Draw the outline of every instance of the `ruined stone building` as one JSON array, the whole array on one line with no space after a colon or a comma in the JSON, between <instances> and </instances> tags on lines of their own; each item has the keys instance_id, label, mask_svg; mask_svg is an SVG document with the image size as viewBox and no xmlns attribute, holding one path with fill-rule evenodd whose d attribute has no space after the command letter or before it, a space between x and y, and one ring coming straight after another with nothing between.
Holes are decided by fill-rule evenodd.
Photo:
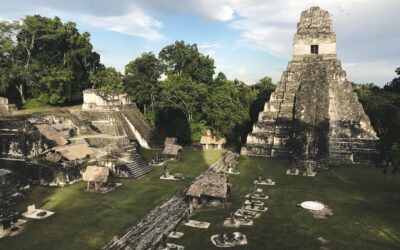
<instances>
[{"instance_id":1,"label":"ruined stone building","mask_svg":"<svg viewBox=\"0 0 400 250\"><path fill-rule=\"evenodd\" d=\"M140 112L135 103L132 103L126 93L120 94L107 94L95 89L88 89L83 91L83 99L82 110L75 111L76 115L86 120L89 120L93 126L98 132L111 135L126 136L130 139L137 140L141 147L146 148L151 148L158 144L159 144L157 135L154 130L154 128L147 123L144 116Z\"/></svg>"},{"instance_id":2,"label":"ruined stone building","mask_svg":"<svg viewBox=\"0 0 400 250\"><path fill-rule=\"evenodd\" d=\"M17 110L17 108L15 104L9 104L8 99L9 98L4 97L0 97L0 116L4 116L11 115L13 111Z\"/></svg>"},{"instance_id":3,"label":"ruined stone building","mask_svg":"<svg viewBox=\"0 0 400 250\"><path fill-rule=\"evenodd\" d=\"M241 149L242 154L272 157L292 157L296 160L311 160L333 164L345 162L365 162L371 159L376 153L377 136L371 125L370 121L346 77L346 73L342 68L341 63L336 56L336 35L333 31L332 20L328 12L317 7L313 7L302 12L294 39L293 57L270 99L265 105L264 110L259 113L258 121L254 124L252 132L247 136L247 144Z\"/></svg>"}]
</instances>

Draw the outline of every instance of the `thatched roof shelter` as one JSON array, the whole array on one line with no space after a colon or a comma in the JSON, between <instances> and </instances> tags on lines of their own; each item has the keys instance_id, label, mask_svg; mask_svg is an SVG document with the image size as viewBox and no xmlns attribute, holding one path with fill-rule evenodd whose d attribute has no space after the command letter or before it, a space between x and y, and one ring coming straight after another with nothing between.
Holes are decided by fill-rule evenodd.
<instances>
[{"instance_id":1,"label":"thatched roof shelter","mask_svg":"<svg viewBox=\"0 0 400 250\"><path fill-rule=\"evenodd\" d=\"M84 181L100 183L106 183L108 179L109 173L109 169L106 167L89 166L85 169L87 170L82 174L82 177Z\"/></svg>"},{"instance_id":2,"label":"thatched roof shelter","mask_svg":"<svg viewBox=\"0 0 400 250\"><path fill-rule=\"evenodd\" d=\"M182 147L180 145L172 144L166 144L163 151L163 154L167 155L171 155L175 156L179 155L180 150L181 152Z\"/></svg>"},{"instance_id":3,"label":"thatched roof shelter","mask_svg":"<svg viewBox=\"0 0 400 250\"><path fill-rule=\"evenodd\" d=\"M209 144L218 145L222 145L226 144L226 139L225 137L218 139L217 140L215 136L212 137L204 135L201 137L200 144Z\"/></svg>"},{"instance_id":4,"label":"thatched roof shelter","mask_svg":"<svg viewBox=\"0 0 400 250\"><path fill-rule=\"evenodd\" d=\"M83 159L87 157L92 155L93 153L92 148L91 150L87 143L78 143L74 144L71 144L60 147L54 148L55 152L59 153L60 154L65 158L70 161Z\"/></svg>"},{"instance_id":5,"label":"thatched roof shelter","mask_svg":"<svg viewBox=\"0 0 400 250\"><path fill-rule=\"evenodd\" d=\"M176 144L177 140L177 138L171 137L166 137L165 140L164 144L166 145L175 144Z\"/></svg>"},{"instance_id":6,"label":"thatched roof shelter","mask_svg":"<svg viewBox=\"0 0 400 250\"><path fill-rule=\"evenodd\" d=\"M202 136L200 140L200 144L204 146L205 149L208 149L208 146L217 146L217 148L221 148L222 146L226 144L226 139L225 137L218 139L212 134L211 130L207 130L205 134L205 135Z\"/></svg>"},{"instance_id":7,"label":"thatched roof shelter","mask_svg":"<svg viewBox=\"0 0 400 250\"><path fill-rule=\"evenodd\" d=\"M198 177L194 182L189 188L186 194L187 196L198 197L204 196L208 196L226 199L228 194L228 190L227 175L223 173L218 173L212 170L208 170Z\"/></svg>"},{"instance_id":8,"label":"thatched roof shelter","mask_svg":"<svg viewBox=\"0 0 400 250\"><path fill-rule=\"evenodd\" d=\"M53 141L59 146L66 145L68 142L58 131L51 126L47 124L36 124L35 126L42 135L47 139Z\"/></svg>"}]
</instances>

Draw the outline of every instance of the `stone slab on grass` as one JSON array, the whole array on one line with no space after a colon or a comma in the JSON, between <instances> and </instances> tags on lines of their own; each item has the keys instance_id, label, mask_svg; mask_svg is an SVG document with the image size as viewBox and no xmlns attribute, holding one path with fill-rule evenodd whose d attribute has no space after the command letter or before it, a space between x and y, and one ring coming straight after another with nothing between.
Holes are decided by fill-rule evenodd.
<instances>
[{"instance_id":1,"label":"stone slab on grass","mask_svg":"<svg viewBox=\"0 0 400 250\"><path fill-rule=\"evenodd\" d=\"M223 224L223 226L228 227L232 227L237 228L241 226L250 226L254 225L254 224L253 220L249 219L240 218L236 218L235 217L234 222L232 225L230 218L226 218Z\"/></svg>"},{"instance_id":2,"label":"stone slab on grass","mask_svg":"<svg viewBox=\"0 0 400 250\"><path fill-rule=\"evenodd\" d=\"M299 175L300 172L299 169L296 169L295 172L292 172L291 169L287 169L286 174L289 175Z\"/></svg>"},{"instance_id":3,"label":"stone slab on grass","mask_svg":"<svg viewBox=\"0 0 400 250\"><path fill-rule=\"evenodd\" d=\"M264 206L264 202L262 201L257 200L251 202L250 200L245 200L244 205L251 205L252 202L257 206Z\"/></svg>"},{"instance_id":4,"label":"stone slab on grass","mask_svg":"<svg viewBox=\"0 0 400 250\"><path fill-rule=\"evenodd\" d=\"M184 223L184 225L197 228L207 229L210 225L211 224L207 222L203 222L194 220L189 220L189 222Z\"/></svg>"},{"instance_id":5,"label":"stone slab on grass","mask_svg":"<svg viewBox=\"0 0 400 250\"><path fill-rule=\"evenodd\" d=\"M234 215L237 217L243 217L245 216L249 218L258 218L261 214L259 212L244 210L243 212L241 209L237 209L239 210L235 211Z\"/></svg>"},{"instance_id":6,"label":"stone slab on grass","mask_svg":"<svg viewBox=\"0 0 400 250\"><path fill-rule=\"evenodd\" d=\"M162 180L170 180L177 181L182 180L185 178L183 177L182 179L178 179L173 176L174 175L169 175L166 177L165 178L163 174L160 178Z\"/></svg>"},{"instance_id":7,"label":"stone slab on grass","mask_svg":"<svg viewBox=\"0 0 400 250\"><path fill-rule=\"evenodd\" d=\"M269 209L266 207L264 207L262 208L258 206L256 206L253 208L252 209L250 205L247 205L243 208L246 210L256 212L265 212Z\"/></svg>"},{"instance_id":8,"label":"stone slab on grass","mask_svg":"<svg viewBox=\"0 0 400 250\"><path fill-rule=\"evenodd\" d=\"M246 235L242 235L243 237L243 239L239 242L228 242L224 245L219 245L216 240L219 235L215 235L211 236L211 242L212 242L214 246L224 248L233 247L242 245L246 245L248 243Z\"/></svg>"},{"instance_id":9,"label":"stone slab on grass","mask_svg":"<svg viewBox=\"0 0 400 250\"><path fill-rule=\"evenodd\" d=\"M53 215L54 213L55 215L55 212L49 211L38 209L36 209L36 210L30 213L26 213L28 212L22 214L24 217L32 219L44 219L49 217ZM41 212L45 212L47 213L43 216L38 216L39 212L40 214Z\"/></svg>"},{"instance_id":10,"label":"stone slab on grass","mask_svg":"<svg viewBox=\"0 0 400 250\"><path fill-rule=\"evenodd\" d=\"M164 250L168 250L172 249L177 250L184 250L184 246L179 245L171 243L167 243L167 247L162 249Z\"/></svg>"},{"instance_id":11,"label":"stone slab on grass","mask_svg":"<svg viewBox=\"0 0 400 250\"><path fill-rule=\"evenodd\" d=\"M269 199L269 196L265 195L266 196L262 196L259 194L247 194L246 193L245 198L250 198L251 195L252 199L266 200Z\"/></svg>"},{"instance_id":12,"label":"stone slab on grass","mask_svg":"<svg viewBox=\"0 0 400 250\"><path fill-rule=\"evenodd\" d=\"M230 218L226 218L223 223L224 228L225 227L228 227L239 228L240 226L239 220L238 222L235 218L234 221L234 222L232 225L231 220Z\"/></svg>"},{"instance_id":13,"label":"stone slab on grass","mask_svg":"<svg viewBox=\"0 0 400 250\"><path fill-rule=\"evenodd\" d=\"M314 177L316 176L316 172L305 172L304 171L303 176Z\"/></svg>"},{"instance_id":14,"label":"stone slab on grass","mask_svg":"<svg viewBox=\"0 0 400 250\"><path fill-rule=\"evenodd\" d=\"M5 237L18 235L19 234L24 230L24 227L20 226L22 225L27 222L26 221L26 220L19 219L16 223L12 223L10 228L8 229L3 229L3 227L0 227L0 239ZM19 230L12 230L16 228Z\"/></svg>"},{"instance_id":15,"label":"stone slab on grass","mask_svg":"<svg viewBox=\"0 0 400 250\"><path fill-rule=\"evenodd\" d=\"M260 182L257 181L257 179L254 183L258 185L261 185L272 186L276 184L274 181L267 179L268 180L264 180Z\"/></svg>"},{"instance_id":16,"label":"stone slab on grass","mask_svg":"<svg viewBox=\"0 0 400 250\"><path fill-rule=\"evenodd\" d=\"M177 232L173 233L175 232L170 232L168 236L169 238L178 239L184 236L184 233L182 232Z\"/></svg>"}]
</instances>

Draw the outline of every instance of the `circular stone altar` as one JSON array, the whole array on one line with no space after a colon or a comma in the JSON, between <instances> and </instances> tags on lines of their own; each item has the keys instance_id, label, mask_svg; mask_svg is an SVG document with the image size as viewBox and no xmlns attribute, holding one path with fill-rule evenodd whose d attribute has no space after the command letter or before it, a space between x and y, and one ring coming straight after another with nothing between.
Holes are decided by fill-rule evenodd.
<instances>
[{"instance_id":1,"label":"circular stone altar","mask_svg":"<svg viewBox=\"0 0 400 250\"><path fill-rule=\"evenodd\" d=\"M299 205L305 209L316 211L319 211L324 209L325 207L326 206L322 204L322 203L314 201L307 201L303 202Z\"/></svg>"}]
</instances>

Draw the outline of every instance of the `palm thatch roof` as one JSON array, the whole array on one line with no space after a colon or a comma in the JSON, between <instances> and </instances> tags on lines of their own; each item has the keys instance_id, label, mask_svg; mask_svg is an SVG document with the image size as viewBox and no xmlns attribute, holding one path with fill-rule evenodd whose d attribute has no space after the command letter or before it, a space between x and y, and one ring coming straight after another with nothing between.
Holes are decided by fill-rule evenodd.
<instances>
[{"instance_id":1,"label":"palm thatch roof","mask_svg":"<svg viewBox=\"0 0 400 250\"><path fill-rule=\"evenodd\" d=\"M108 179L109 173L109 169L106 167L88 166L86 169L86 170L82 175L83 180L86 181L91 182L106 183Z\"/></svg>"},{"instance_id":2,"label":"palm thatch roof","mask_svg":"<svg viewBox=\"0 0 400 250\"><path fill-rule=\"evenodd\" d=\"M215 136L210 137L212 136L203 135L201 138L200 143L201 144L209 144L218 145L222 145L226 144L226 138L224 137L217 140Z\"/></svg>"},{"instance_id":3,"label":"palm thatch roof","mask_svg":"<svg viewBox=\"0 0 400 250\"><path fill-rule=\"evenodd\" d=\"M53 141L59 146L66 145L68 142L58 131L51 126L47 124L36 124L35 126L42 135L49 140Z\"/></svg>"},{"instance_id":4,"label":"palm thatch roof","mask_svg":"<svg viewBox=\"0 0 400 250\"><path fill-rule=\"evenodd\" d=\"M176 144L177 140L177 138L171 137L166 137L165 140L164 144L167 145L172 144Z\"/></svg>"},{"instance_id":5,"label":"palm thatch roof","mask_svg":"<svg viewBox=\"0 0 400 250\"><path fill-rule=\"evenodd\" d=\"M163 151L163 154L177 156L181 150L183 148L179 145L173 144L166 144Z\"/></svg>"},{"instance_id":6,"label":"palm thatch roof","mask_svg":"<svg viewBox=\"0 0 400 250\"><path fill-rule=\"evenodd\" d=\"M60 154L65 158L70 161L83 159L87 157L87 156L91 156L93 153L92 149L85 143L77 143L75 144L71 144L60 147L54 148L55 151Z\"/></svg>"},{"instance_id":7,"label":"palm thatch roof","mask_svg":"<svg viewBox=\"0 0 400 250\"><path fill-rule=\"evenodd\" d=\"M226 173L218 173L212 170L207 170L195 180L193 184L189 188L186 194L188 196L196 197L207 196L215 197L220 198L227 198L228 189L227 178Z\"/></svg>"},{"instance_id":8,"label":"palm thatch roof","mask_svg":"<svg viewBox=\"0 0 400 250\"><path fill-rule=\"evenodd\" d=\"M226 143L226 139L225 137L218 139L214 136L213 135L211 130L207 130L205 134L201 137L200 144L211 145L209 144L218 145L224 145Z\"/></svg>"},{"instance_id":9,"label":"palm thatch roof","mask_svg":"<svg viewBox=\"0 0 400 250\"><path fill-rule=\"evenodd\" d=\"M12 171L7 169L0 169L0 177L3 176L7 175L11 173L12 173Z\"/></svg>"},{"instance_id":10,"label":"palm thatch roof","mask_svg":"<svg viewBox=\"0 0 400 250\"><path fill-rule=\"evenodd\" d=\"M234 163L236 163L236 153L232 152L233 151L228 151L225 156L224 161L225 164Z\"/></svg>"}]
</instances>

